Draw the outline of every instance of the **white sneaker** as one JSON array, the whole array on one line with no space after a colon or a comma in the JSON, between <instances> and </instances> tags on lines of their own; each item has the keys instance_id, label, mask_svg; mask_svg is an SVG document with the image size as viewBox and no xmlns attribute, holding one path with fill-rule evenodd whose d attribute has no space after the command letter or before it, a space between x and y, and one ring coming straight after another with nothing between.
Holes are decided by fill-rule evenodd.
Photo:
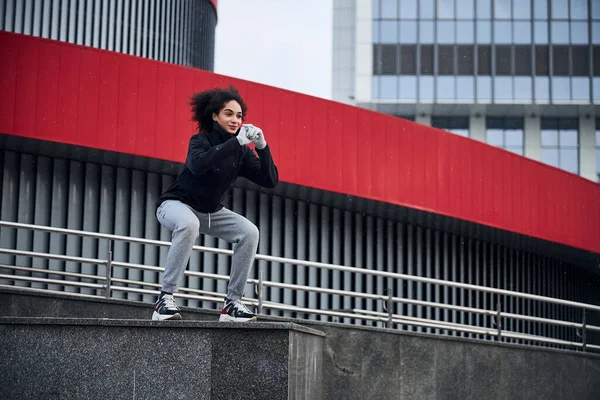
<instances>
[{"instance_id":1,"label":"white sneaker","mask_svg":"<svg viewBox=\"0 0 600 400\"><path fill-rule=\"evenodd\" d=\"M233 300L235 301L226 302L223 308L220 316L219 321L224 322L245 322L256 321L257 319L256 315L249 310L240 300Z\"/></svg>"},{"instance_id":2,"label":"white sneaker","mask_svg":"<svg viewBox=\"0 0 600 400\"><path fill-rule=\"evenodd\" d=\"M178 307L175 302L174 298L172 294L163 294L156 302L154 307L154 311L152 316L152 320L156 321L171 320L177 320L181 319L180 311Z\"/></svg>"}]
</instances>

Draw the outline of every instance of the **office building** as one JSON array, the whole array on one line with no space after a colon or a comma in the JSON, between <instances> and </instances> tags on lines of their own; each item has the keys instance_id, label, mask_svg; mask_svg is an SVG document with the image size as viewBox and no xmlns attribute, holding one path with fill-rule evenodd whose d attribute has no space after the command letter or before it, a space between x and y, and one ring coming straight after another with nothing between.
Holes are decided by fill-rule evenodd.
<instances>
[{"instance_id":1,"label":"office building","mask_svg":"<svg viewBox=\"0 0 600 400\"><path fill-rule=\"evenodd\" d=\"M600 0L334 0L334 28L333 99L413 120L493 145L595 181L600 180L600 125L598 120L600 95Z\"/></svg>"}]
</instances>

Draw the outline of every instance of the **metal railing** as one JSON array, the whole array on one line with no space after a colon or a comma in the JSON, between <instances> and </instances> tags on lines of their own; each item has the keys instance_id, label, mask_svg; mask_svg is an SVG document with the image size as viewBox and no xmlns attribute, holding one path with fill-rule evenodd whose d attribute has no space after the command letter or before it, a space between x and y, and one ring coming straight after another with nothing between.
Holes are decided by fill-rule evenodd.
<instances>
[{"instance_id":1,"label":"metal railing","mask_svg":"<svg viewBox=\"0 0 600 400\"><path fill-rule=\"evenodd\" d=\"M258 314L263 314L265 309L277 310L310 315L320 315L355 320L364 320L384 323L389 328L396 326L409 326L425 328L434 333L453 331L499 339L515 339L525 344L544 343L561 347L584 350L600 350L600 345L588 343L588 332L600 332L600 327L587 324L587 313L600 311L600 306L596 305L513 291L438 279L311 261L257 254L257 260L382 277L394 280L402 280L450 287L497 295L498 299L495 310L453 305L393 296L390 284L385 295L269 281L263 280L263 266L259 262L257 279L249 279L248 283L254 285L256 297L243 298L246 302L257 307ZM113 276L114 267L119 267L163 273L164 268L132 263L114 261L112 248L115 241L165 247L171 246L169 242L117 235L4 221L0 221L0 227L20 229L108 240L106 259L80 257L4 248L0 248L0 253L15 256L22 256L105 266L105 275L96 275L39 268L0 264L0 269L92 280L100 283L81 282L74 280L44 278L0 273L0 279L13 281L13 285L0 284L0 287L15 287L17 282L24 282L61 285L100 290L105 298L111 298L113 291L153 295L157 294L160 287L159 283L118 278ZM354 308L350 310L332 310L302 307L265 300L265 289L269 287L381 301L385 312L380 312ZM571 307L582 311L582 323L507 312L502 311L499 295ZM494 328L394 314L395 303L441 309L491 317ZM505 330L503 322L510 319L577 329L577 335L582 341L574 341ZM225 294L182 286L176 296L181 298L216 303L223 302ZM227 281L230 276L185 270L185 276ZM233 255L231 250L200 246L193 246L194 251L225 255ZM17 286L21 289L44 292L65 293L65 291ZM71 296L100 297L97 295L68 292ZM155 288L151 289L134 288L127 285Z\"/></svg>"}]
</instances>

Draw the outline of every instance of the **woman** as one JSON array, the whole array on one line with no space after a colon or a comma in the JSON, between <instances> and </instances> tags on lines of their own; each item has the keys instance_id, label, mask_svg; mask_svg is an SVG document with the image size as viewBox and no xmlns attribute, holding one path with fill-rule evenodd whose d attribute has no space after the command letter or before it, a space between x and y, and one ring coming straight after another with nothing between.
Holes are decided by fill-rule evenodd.
<instances>
[{"instance_id":1,"label":"woman","mask_svg":"<svg viewBox=\"0 0 600 400\"><path fill-rule=\"evenodd\" d=\"M256 320L256 316L240 301L255 257L259 238L258 228L246 218L225 208L222 204L223 198L238 176L242 176L264 187L273 188L278 182L278 173L261 129L249 124L242 124L248 108L236 89L231 87L227 89L217 88L193 95L191 102L193 118L198 124L199 132L190 139L186 161L180 174L172 185L158 198L156 214L159 222L172 232L172 243L168 253L162 282L162 290L154 307L153 320L181 319L181 315L173 297L183 276L195 241L200 233L222 239L234 244L231 270L226 299L219 320L240 322ZM248 145L251 141L255 144L258 158Z\"/></svg>"}]
</instances>

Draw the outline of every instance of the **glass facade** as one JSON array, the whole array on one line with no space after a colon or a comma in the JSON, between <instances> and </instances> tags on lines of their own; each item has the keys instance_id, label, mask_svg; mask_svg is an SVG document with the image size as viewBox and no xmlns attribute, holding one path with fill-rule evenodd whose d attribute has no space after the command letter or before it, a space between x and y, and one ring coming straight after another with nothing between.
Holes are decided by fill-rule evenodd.
<instances>
[{"instance_id":1,"label":"glass facade","mask_svg":"<svg viewBox=\"0 0 600 400\"><path fill-rule=\"evenodd\" d=\"M432 117L431 126L465 137L469 137L469 118L465 117Z\"/></svg>"},{"instance_id":2,"label":"glass facade","mask_svg":"<svg viewBox=\"0 0 600 400\"><path fill-rule=\"evenodd\" d=\"M356 34L355 21L355 6L351 3L334 2L334 21L333 28L334 32L333 72L333 97L345 101L351 100L353 96L355 88L354 82L355 70L354 60L355 58L355 38Z\"/></svg>"},{"instance_id":3,"label":"glass facade","mask_svg":"<svg viewBox=\"0 0 600 400\"><path fill-rule=\"evenodd\" d=\"M541 118L541 152L542 162L565 170L579 175L579 143L578 120L576 119Z\"/></svg>"},{"instance_id":4,"label":"glass facade","mask_svg":"<svg viewBox=\"0 0 600 400\"><path fill-rule=\"evenodd\" d=\"M522 118L486 118L486 142L491 145L496 146L520 155L524 155L524 126Z\"/></svg>"},{"instance_id":5,"label":"glass facade","mask_svg":"<svg viewBox=\"0 0 600 400\"><path fill-rule=\"evenodd\" d=\"M373 97L381 99L397 99L403 102L537 103L541 104L588 103L600 100L600 2L584 0L373 0Z\"/></svg>"}]
</instances>

